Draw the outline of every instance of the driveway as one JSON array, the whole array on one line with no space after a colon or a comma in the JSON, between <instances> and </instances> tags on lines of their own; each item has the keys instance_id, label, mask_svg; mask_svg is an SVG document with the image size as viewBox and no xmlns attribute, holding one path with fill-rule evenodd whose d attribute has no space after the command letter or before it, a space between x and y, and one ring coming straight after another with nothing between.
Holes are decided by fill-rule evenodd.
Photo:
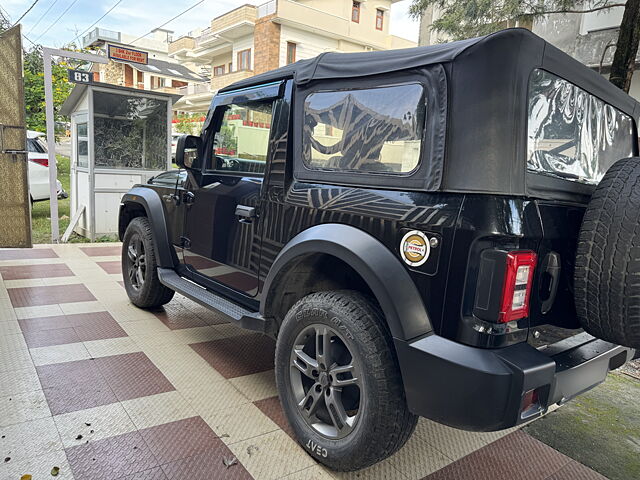
<instances>
[{"instance_id":1,"label":"driveway","mask_svg":"<svg viewBox=\"0 0 640 480\"><path fill-rule=\"evenodd\" d=\"M50 478L52 469L59 469L58 479L278 479L483 479L603 479L598 474L520 430L491 433L466 433L421 418L414 435L403 449L391 458L362 472L334 473L317 464L292 438L277 397L273 369L274 341L264 336L234 327L228 320L178 295L163 308L150 313L130 305L122 284L118 244L70 245L42 245L30 250L0 250L0 422L0 479L17 479L28 473L35 479Z\"/></svg>"}]
</instances>

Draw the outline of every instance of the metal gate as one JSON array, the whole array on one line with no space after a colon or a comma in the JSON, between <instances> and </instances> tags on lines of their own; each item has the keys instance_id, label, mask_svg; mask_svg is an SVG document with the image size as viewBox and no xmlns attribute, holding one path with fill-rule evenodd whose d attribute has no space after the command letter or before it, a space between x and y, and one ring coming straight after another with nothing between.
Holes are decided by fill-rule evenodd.
<instances>
[{"instance_id":1,"label":"metal gate","mask_svg":"<svg viewBox=\"0 0 640 480\"><path fill-rule=\"evenodd\" d=\"M0 212L0 247L31 247L31 214L28 179L28 170L26 146L25 111L23 85L22 52L20 24L0 34Z\"/></svg>"}]
</instances>

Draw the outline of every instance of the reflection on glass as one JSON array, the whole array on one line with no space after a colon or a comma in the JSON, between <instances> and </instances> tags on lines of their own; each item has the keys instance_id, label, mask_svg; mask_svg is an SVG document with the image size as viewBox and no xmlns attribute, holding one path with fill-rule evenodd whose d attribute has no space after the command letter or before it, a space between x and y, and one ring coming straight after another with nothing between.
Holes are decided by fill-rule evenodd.
<instances>
[{"instance_id":1,"label":"reflection on glass","mask_svg":"<svg viewBox=\"0 0 640 480\"><path fill-rule=\"evenodd\" d=\"M417 84L346 91L318 92L309 95L305 102L303 153L304 162L309 168L361 172L409 173L418 166L425 115L425 109L422 86Z\"/></svg>"},{"instance_id":2,"label":"reflection on glass","mask_svg":"<svg viewBox=\"0 0 640 480\"><path fill-rule=\"evenodd\" d=\"M109 168L131 168L155 170L164 170L167 166L167 101L136 96L94 91L93 102L94 106L95 162L96 167Z\"/></svg>"},{"instance_id":3,"label":"reflection on glass","mask_svg":"<svg viewBox=\"0 0 640 480\"><path fill-rule=\"evenodd\" d=\"M87 127L87 123L78 123L76 126L76 140L77 162L78 167L88 167L88 148Z\"/></svg>"},{"instance_id":4,"label":"reflection on glass","mask_svg":"<svg viewBox=\"0 0 640 480\"><path fill-rule=\"evenodd\" d=\"M545 71L537 69L533 72L529 87L528 124L528 157L527 166L529 170L596 185L610 166L619 159L632 156L633 152L633 131L631 118L594 96L565 80Z\"/></svg>"},{"instance_id":5,"label":"reflection on glass","mask_svg":"<svg viewBox=\"0 0 640 480\"><path fill-rule=\"evenodd\" d=\"M220 129L215 135L214 142L214 162L213 170L229 172L240 172L250 174L264 174L268 150L270 130L272 119L272 102L262 102L251 102L240 105L232 104L228 106L224 113Z\"/></svg>"}]
</instances>

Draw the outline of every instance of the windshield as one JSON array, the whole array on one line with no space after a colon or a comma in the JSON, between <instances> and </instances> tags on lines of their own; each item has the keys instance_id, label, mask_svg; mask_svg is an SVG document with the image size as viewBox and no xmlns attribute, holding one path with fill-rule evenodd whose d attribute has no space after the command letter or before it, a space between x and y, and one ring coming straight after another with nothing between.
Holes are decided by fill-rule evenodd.
<instances>
[{"instance_id":1,"label":"windshield","mask_svg":"<svg viewBox=\"0 0 640 480\"><path fill-rule=\"evenodd\" d=\"M567 81L548 72L538 69L533 72L529 88L528 123L528 153L527 168L532 171L590 184L597 184L609 167L619 159L633 156L633 123L631 118L593 95Z\"/></svg>"}]
</instances>

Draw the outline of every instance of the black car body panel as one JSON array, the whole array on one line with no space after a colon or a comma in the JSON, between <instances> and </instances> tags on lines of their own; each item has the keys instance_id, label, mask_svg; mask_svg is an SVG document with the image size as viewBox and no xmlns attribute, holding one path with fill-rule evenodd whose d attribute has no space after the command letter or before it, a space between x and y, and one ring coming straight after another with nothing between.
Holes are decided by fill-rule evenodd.
<instances>
[{"instance_id":1,"label":"black car body panel","mask_svg":"<svg viewBox=\"0 0 640 480\"><path fill-rule=\"evenodd\" d=\"M274 334L296 295L312 293L326 284L341 288L356 288L375 298L385 314L403 376L407 400L413 412L453 426L474 430L496 430L519 424L603 381L608 371L630 359L634 351L580 335L573 301L572 282L577 238L584 211L595 186L566 176L544 174L527 169L528 94L532 73L540 69L567 80L632 119L629 152L638 155L637 127L640 105L593 71L526 30L511 29L481 38L408 50L349 54L328 53L226 86L214 97L188 178L173 188L165 184L138 185L123 197L120 221L121 236L128 221L141 213L151 218L161 267L174 269L179 276L252 312L261 330ZM427 112L425 120L409 111L401 121L420 133L419 161L414 169L401 172L319 168L305 162L311 148L305 143L319 123L310 124L306 112L314 94L404 86L418 85L423 93L418 106ZM531 278L528 315L511 321L496 323L503 293L506 258L514 252L531 252L538 260ZM230 130L246 127L262 133L264 155L238 153L240 146L220 148ZM402 260L402 240L411 232L421 232L429 245L429 254L420 265ZM532 344L538 327L551 327L575 336L550 346ZM354 146L365 152L367 133L380 126L380 119L363 109L374 120L360 130ZM250 118L229 113L233 105L258 105ZM326 161L340 166L345 156L335 155ZM222 133L222 124L234 124Z\"/></svg>"}]
</instances>

